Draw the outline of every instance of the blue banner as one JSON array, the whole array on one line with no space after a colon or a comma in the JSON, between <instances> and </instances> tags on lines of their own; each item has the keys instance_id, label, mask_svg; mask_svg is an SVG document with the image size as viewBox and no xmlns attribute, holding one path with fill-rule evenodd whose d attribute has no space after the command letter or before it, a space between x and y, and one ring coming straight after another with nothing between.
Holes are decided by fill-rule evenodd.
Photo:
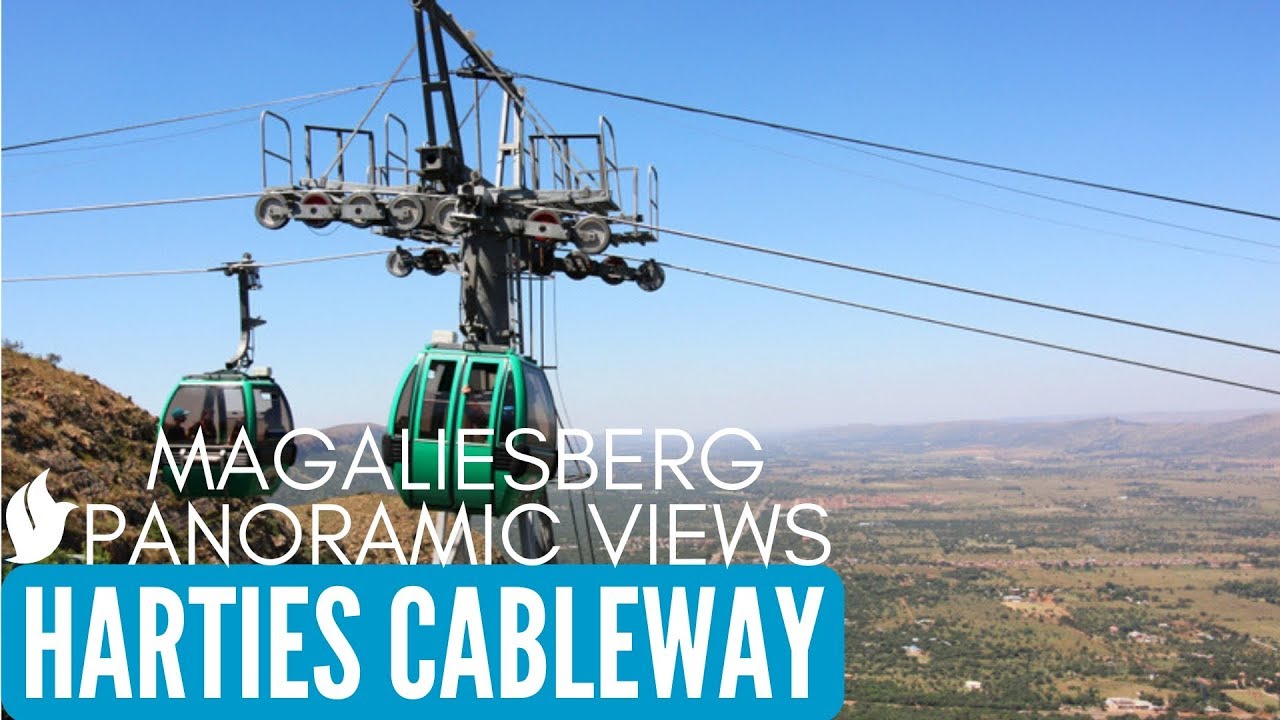
<instances>
[{"instance_id":1,"label":"blue banner","mask_svg":"<svg viewBox=\"0 0 1280 720\"><path fill-rule=\"evenodd\" d=\"M829 718L840 710L844 688L844 591L837 573L827 568L788 566L368 566L42 566L17 567L3 582L3 705L17 719L62 717L125 718L170 713L185 720L300 712L331 718L338 712L446 712L481 717L510 712L567 716L608 714L611 718L732 714L741 717Z\"/></svg>"}]
</instances>

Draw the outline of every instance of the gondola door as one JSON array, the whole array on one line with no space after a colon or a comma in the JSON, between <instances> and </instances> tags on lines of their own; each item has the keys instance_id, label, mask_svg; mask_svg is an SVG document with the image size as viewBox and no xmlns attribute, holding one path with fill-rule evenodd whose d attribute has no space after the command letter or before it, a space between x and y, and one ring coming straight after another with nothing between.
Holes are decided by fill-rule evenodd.
<instances>
[{"instance_id":1,"label":"gondola door","mask_svg":"<svg viewBox=\"0 0 1280 720\"><path fill-rule=\"evenodd\" d=\"M461 358L428 354L406 383L406 390L401 400L405 417L404 432L409 433L409 415L416 412L417 421L412 424L413 429L411 455L412 481L421 483L429 479L430 490L411 490L411 505L425 504L433 508L448 508L454 506L453 475L453 433L451 429L454 410L452 399L460 392L459 382Z\"/></svg>"},{"instance_id":2,"label":"gondola door","mask_svg":"<svg viewBox=\"0 0 1280 720\"><path fill-rule=\"evenodd\" d=\"M452 436L455 440L451 450L475 461L466 464L461 477L457 475L459 460L455 458L449 475L455 478L456 493L453 498L456 504L464 504L472 508L479 508L495 500L493 458L500 442L497 432L502 414L502 390L508 364L505 358L477 356L468 360L465 370L465 381L458 391Z\"/></svg>"}]
</instances>

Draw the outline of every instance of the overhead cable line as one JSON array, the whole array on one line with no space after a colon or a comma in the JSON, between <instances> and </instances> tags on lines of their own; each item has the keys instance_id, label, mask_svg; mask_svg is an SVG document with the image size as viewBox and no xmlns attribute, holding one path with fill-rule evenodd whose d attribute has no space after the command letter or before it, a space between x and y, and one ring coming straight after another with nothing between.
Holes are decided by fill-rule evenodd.
<instances>
[{"instance_id":1,"label":"overhead cable line","mask_svg":"<svg viewBox=\"0 0 1280 720\"><path fill-rule=\"evenodd\" d=\"M150 121L56 137L4 146L0 151L4 152L126 132L160 126L184 122L296 102L325 98L352 93L381 86L386 81L380 81L284 98ZM395 83L409 82L420 79L420 76L398 78Z\"/></svg>"},{"instance_id":2,"label":"overhead cable line","mask_svg":"<svg viewBox=\"0 0 1280 720\"><path fill-rule=\"evenodd\" d=\"M0 213L0 217L7 218L26 217L132 208L199 203L251 198L255 198L261 195L261 190L247 193L235 193L177 198L123 202L55 208L13 211Z\"/></svg>"},{"instance_id":3,"label":"overhead cable line","mask_svg":"<svg viewBox=\"0 0 1280 720\"><path fill-rule=\"evenodd\" d=\"M666 268L729 282L872 312L890 316L968 332L1073 354L1248 390L1280 396L1280 389L1270 388L1127 358L977 327L855 302L830 296L666 262L659 263Z\"/></svg>"},{"instance_id":4,"label":"overhead cable line","mask_svg":"<svg viewBox=\"0 0 1280 720\"><path fill-rule=\"evenodd\" d=\"M546 84L742 123L915 156L1063 183L1244 216L1280 222L1279 215L1097 182L966 158L817 130L669 101L526 73L512 72L511 76Z\"/></svg>"},{"instance_id":5,"label":"overhead cable line","mask_svg":"<svg viewBox=\"0 0 1280 720\"><path fill-rule=\"evenodd\" d=\"M341 161L351 143L361 132L365 123L380 103L389 89L395 82L406 64L416 54L416 46L410 48L388 80L383 83L377 95L360 120L340 145L337 153L321 177L322 181L327 180L329 175Z\"/></svg>"},{"instance_id":6,"label":"overhead cable line","mask_svg":"<svg viewBox=\"0 0 1280 720\"><path fill-rule=\"evenodd\" d=\"M1280 265L1280 261L1269 260L1253 256L1206 248L1168 240L1146 237L1058 219L992 204L858 170L842 165L829 163L767 145L710 132L714 136L812 165L931 196L1018 217L1086 232L1208 255L1270 265ZM1280 244L1275 244L1162 221L1067 200L994 183L898 158L830 141L823 141L842 149L855 151L869 156L976 183L1069 205L1212 236L1254 244L1280 248Z\"/></svg>"},{"instance_id":7,"label":"overhead cable line","mask_svg":"<svg viewBox=\"0 0 1280 720\"><path fill-rule=\"evenodd\" d=\"M57 155L109 149L159 142L176 138L198 135L257 121L257 117L244 117L195 128L137 138L116 140L96 144L38 150L9 154L7 158L24 158L48 155ZM339 95L324 95L301 102L290 104L286 111L291 112L332 99Z\"/></svg>"},{"instance_id":8,"label":"overhead cable line","mask_svg":"<svg viewBox=\"0 0 1280 720\"><path fill-rule=\"evenodd\" d=\"M79 280L126 278L139 277L186 275L211 272L215 268L188 268L186 269L178 269L100 273L54 275L42 276L32 276L0 279L4 283L22 283Z\"/></svg>"},{"instance_id":9,"label":"overhead cable line","mask_svg":"<svg viewBox=\"0 0 1280 720\"><path fill-rule=\"evenodd\" d=\"M861 153L868 156L959 180L1068 206L1146 223L1243 243L1276 249L1280 249L1280 243L1268 242L1149 217L1143 215L1112 209L1002 184L934 167L924 164L820 138L810 136L810 138L844 149Z\"/></svg>"},{"instance_id":10,"label":"overhead cable line","mask_svg":"<svg viewBox=\"0 0 1280 720\"><path fill-rule=\"evenodd\" d=\"M97 144L35 150L7 155L5 159L11 161L16 159L49 155L62 155L72 153L84 153L88 151L103 150L150 143L207 133L255 121L253 116L225 121L210 125L156 135L108 141Z\"/></svg>"},{"instance_id":11,"label":"overhead cable line","mask_svg":"<svg viewBox=\"0 0 1280 720\"><path fill-rule=\"evenodd\" d=\"M334 261L377 255L387 255L388 249L377 249L332 255L311 257L260 263L253 263L260 268L273 268Z\"/></svg>"},{"instance_id":12,"label":"overhead cable line","mask_svg":"<svg viewBox=\"0 0 1280 720\"><path fill-rule=\"evenodd\" d=\"M713 244L894 280L1065 314L1193 339L1271 354L1280 355L1280 349L1164 326L1063 306L922 278L865 267L819 257L735 241L700 233L652 225L623 218L610 218L611 221L630 225L657 233L666 233Z\"/></svg>"},{"instance_id":13,"label":"overhead cable line","mask_svg":"<svg viewBox=\"0 0 1280 720\"><path fill-rule=\"evenodd\" d=\"M225 271L227 264L212 267L118 272L17 277L13 278L3 278L0 282L9 283L20 283L83 280L159 276L190 275ZM341 254L266 262L232 263L238 267L273 268L342 260L375 255L385 255L387 250L379 249Z\"/></svg>"}]
</instances>

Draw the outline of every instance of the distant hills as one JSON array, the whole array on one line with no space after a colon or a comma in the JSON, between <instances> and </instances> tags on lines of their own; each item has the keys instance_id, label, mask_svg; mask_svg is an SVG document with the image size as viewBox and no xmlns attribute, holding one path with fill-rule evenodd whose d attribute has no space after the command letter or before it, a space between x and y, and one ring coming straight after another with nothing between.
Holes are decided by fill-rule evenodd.
<instances>
[{"instance_id":1,"label":"distant hills","mask_svg":"<svg viewBox=\"0 0 1280 720\"><path fill-rule=\"evenodd\" d=\"M1178 458L1183 457L1221 458L1280 461L1280 413L1269 413L1222 421L1180 422L1140 422L1115 418L1098 418L1064 421L964 421L897 426L853 425L777 436L794 452L808 447L816 451L838 449L849 452L913 454L981 448L1023 450L1084 456L1093 455Z\"/></svg>"},{"instance_id":2,"label":"distant hills","mask_svg":"<svg viewBox=\"0 0 1280 720\"><path fill-rule=\"evenodd\" d=\"M126 513L131 529L140 527L152 499L160 502L180 547L185 544L185 504L166 489L148 492L144 488L154 447L155 417L92 378L61 369L48 361L6 348L3 354L3 476L5 497L46 468L51 468L49 490L59 500L117 503ZM1185 416L1163 416L1158 423L1113 418L1019 421L965 421L895 426L856 425L760 436L767 454L779 453L818 462L829 455L879 456L991 451L1016 452L1025 457L1098 458L1220 459L1247 462L1280 462L1280 413L1266 413L1221 420L1222 415L1177 422ZM366 425L355 423L322 429L336 446L329 452L316 440L300 441L295 477L319 477L319 471L303 467L306 461L332 459L338 465L326 487L307 493L282 487L272 501L296 506L334 497L388 492L376 476L361 475L348 492L339 489ZM83 522L68 522L68 546L83 543ZM625 451L648 455L647 440L626 443ZM369 424L376 443L386 429L381 424ZM254 501L240 501L233 516L251 507ZM265 532L258 542L273 543L276 539ZM128 532L120 547L132 540Z\"/></svg>"},{"instance_id":3,"label":"distant hills","mask_svg":"<svg viewBox=\"0 0 1280 720\"><path fill-rule=\"evenodd\" d=\"M858 424L793 431L756 433L766 454L781 452L818 459L829 452L904 455L986 449L1024 452L1028 455L1139 457L1172 459L1187 458L1280 462L1280 412L1254 412L1223 411L1200 413L1154 413L1121 417L1103 417L993 420L969 420L897 425ZM653 434L647 431L640 437L617 438L615 444L616 451L651 458L653 451ZM604 433L596 432L593 456L600 460L604 445ZM741 450L742 440L727 440L724 446ZM694 434L699 448L709 434ZM673 453L680 442L670 440ZM712 459L722 454L718 447Z\"/></svg>"},{"instance_id":4,"label":"distant hills","mask_svg":"<svg viewBox=\"0 0 1280 720\"><path fill-rule=\"evenodd\" d=\"M333 443L334 450L329 451L318 438L302 437L297 441L298 455L294 467L289 472L290 476L299 480L319 480L323 475L323 469L306 467L307 462L330 460L335 462L335 470L325 485L312 491L301 491L282 485L273 497L274 501L289 505L311 503L331 498L352 496L367 493L391 493L377 475L357 474L348 490L342 490L341 486L354 459L367 425L359 422L317 429ZM376 447L381 451L381 439L386 426L369 422L368 426ZM373 467L372 455L366 455L361 465L365 467Z\"/></svg>"},{"instance_id":5,"label":"distant hills","mask_svg":"<svg viewBox=\"0 0 1280 720\"><path fill-rule=\"evenodd\" d=\"M852 425L793 432L763 434L759 436L766 454L781 453L817 461L831 454L881 456L996 451L1030 457L1058 456L1063 459L1122 458L1225 460L1255 462L1280 461L1280 413L1239 414L1223 413L1150 415L1150 421L1111 417L1078 419L959 421L906 425ZM335 496L386 490L368 475L356 481L349 493L338 490L366 425L348 424L321 429L335 443L335 451L327 453L317 440L300 444L299 460L334 459L339 466L325 491ZM616 443L617 451L649 458L653 455L651 435L640 438L622 438ZM603 434L595 440L593 455L601 459ZM369 424L377 441L385 430L383 425ZM319 477L318 472L299 467L295 474ZM315 501L299 494L296 498L290 493L291 501Z\"/></svg>"}]
</instances>

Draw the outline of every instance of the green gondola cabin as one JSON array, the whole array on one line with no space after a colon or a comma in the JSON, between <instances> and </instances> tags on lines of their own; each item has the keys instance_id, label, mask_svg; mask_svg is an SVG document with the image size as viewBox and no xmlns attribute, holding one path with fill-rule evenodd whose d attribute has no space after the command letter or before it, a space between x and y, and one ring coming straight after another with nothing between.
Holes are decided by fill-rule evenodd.
<instances>
[{"instance_id":1,"label":"green gondola cabin","mask_svg":"<svg viewBox=\"0 0 1280 720\"><path fill-rule=\"evenodd\" d=\"M531 463L516 458L506 451L506 438L519 427L540 431L545 441L526 433L513 444L519 452L543 461L555 473L557 416L552 392L544 372L533 360L507 348L482 346L472 350L453 343L429 343L403 375L390 413L388 432L383 441L384 458L406 504L453 511L464 505L474 507L489 504L499 516L530 500L530 495L511 486L509 478L528 484L536 479L539 469ZM404 485L403 440L409 436L409 482L428 485L431 489L406 489ZM459 452L468 457L491 457L491 462L466 462L464 484L458 478ZM492 489L477 489L477 485L492 485Z\"/></svg>"},{"instance_id":2,"label":"green gondola cabin","mask_svg":"<svg viewBox=\"0 0 1280 720\"><path fill-rule=\"evenodd\" d=\"M241 429L245 429L255 457L269 485L269 490L264 491L254 473L232 473L221 491L208 489L198 462L188 476L183 490L179 491L171 468L163 462L163 481L183 497L250 497L272 494L281 482L274 463L275 450L282 438L293 429L293 418L284 392L267 372L244 373L233 369L185 376L170 394L158 430L165 437L179 467L184 467L198 431L205 441L213 483L219 482ZM296 447L291 444L282 453L281 466L287 471L296 458ZM235 468L251 468L249 456L242 447L235 459Z\"/></svg>"}]
</instances>

